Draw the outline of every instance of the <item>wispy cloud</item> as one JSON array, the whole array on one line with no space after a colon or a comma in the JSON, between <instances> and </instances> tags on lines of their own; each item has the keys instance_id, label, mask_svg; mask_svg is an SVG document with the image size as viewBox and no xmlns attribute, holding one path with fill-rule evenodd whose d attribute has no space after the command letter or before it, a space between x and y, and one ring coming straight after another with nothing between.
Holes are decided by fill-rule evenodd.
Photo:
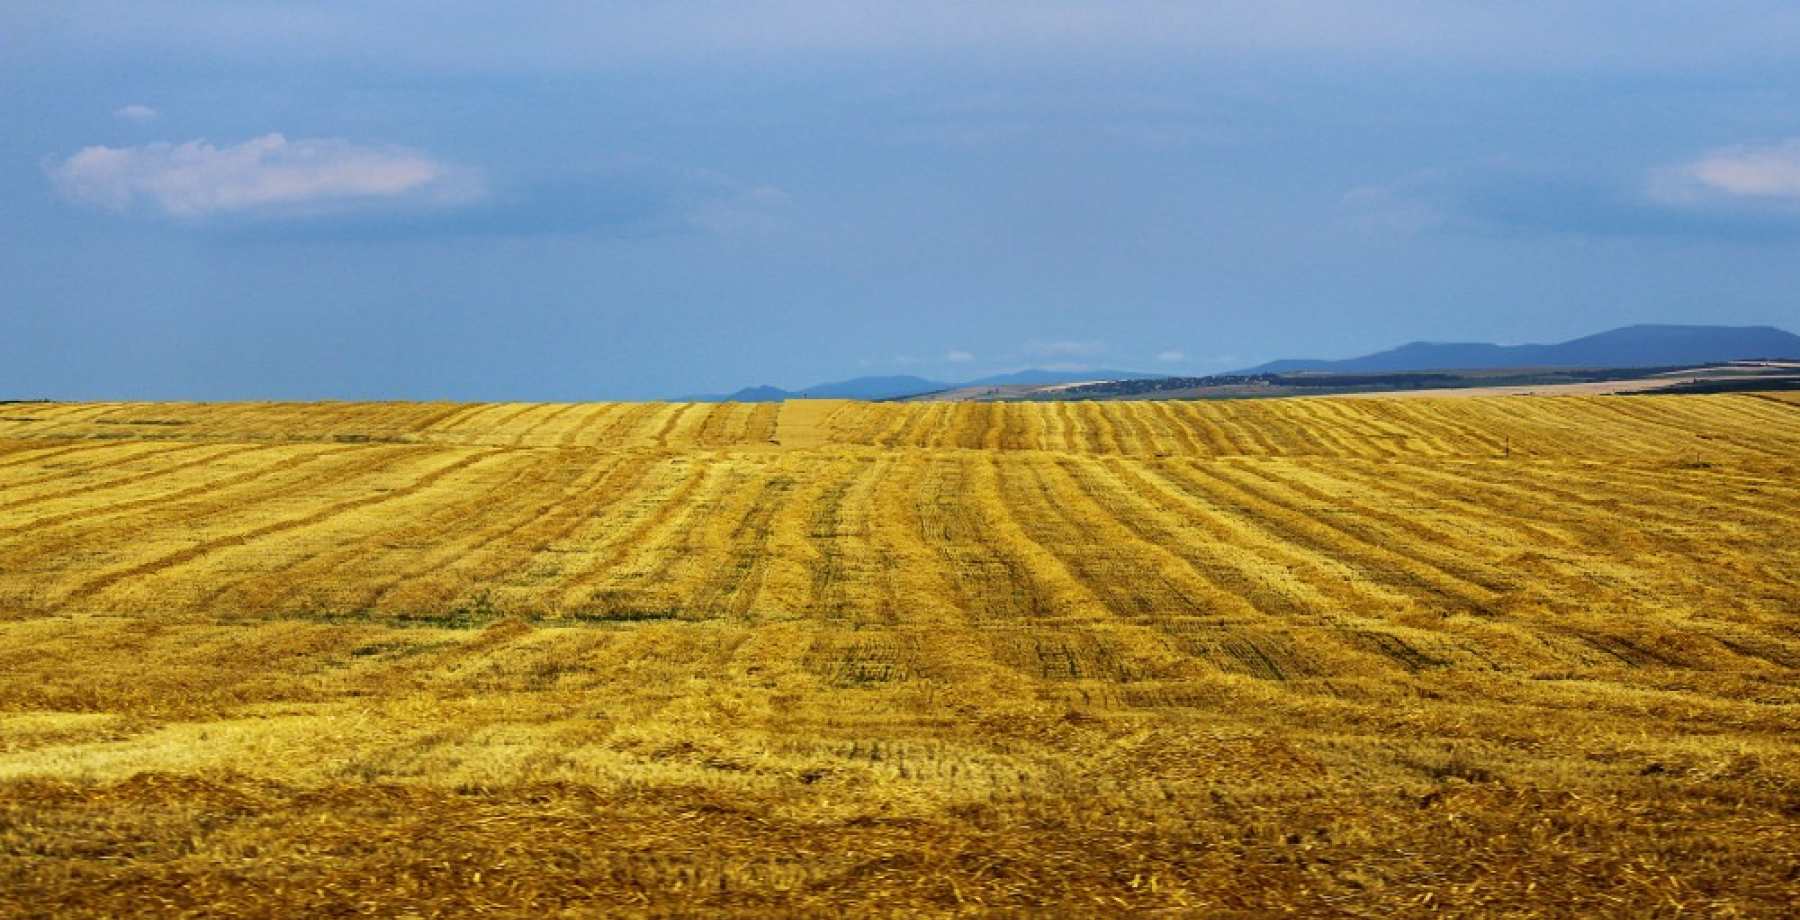
<instances>
[{"instance_id":1,"label":"wispy cloud","mask_svg":"<svg viewBox=\"0 0 1800 920\"><path fill-rule=\"evenodd\" d=\"M1743 145L1711 151L1691 162L1662 174L1652 186L1653 191L1666 199L1688 203L1702 193L1738 199L1800 203L1800 138L1792 138L1778 143L1759 146Z\"/></svg>"},{"instance_id":2,"label":"wispy cloud","mask_svg":"<svg viewBox=\"0 0 1800 920\"><path fill-rule=\"evenodd\" d=\"M958 349L950 349L944 356L945 361L951 363L969 363L974 361L975 357L971 352Z\"/></svg>"},{"instance_id":3,"label":"wispy cloud","mask_svg":"<svg viewBox=\"0 0 1800 920\"><path fill-rule=\"evenodd\" d=\"M304 215L374 203L453 203L480 197L479 177L415 150L393 146L367 146L336 138L288 139L277 132L223 147L203 140L124 147L91 146L46 167L52 180L66 196L82 203L117 212L129 212L144 208L170 218L189 220L236 215Z\"/></svg>"},{"instance_id":4,"label":"wispy cloud","mask_svg":"<svg viewBox=\"0 0 1800 920\"><path fill-rule=\"evenodd\" d=\"M1359 230L1373 234L1394 235L1410 235L1438 227L1446 221L1444 206L1430 175L1413 177L1388 185L1367 185L1353 188L1342 196L1340 204L1349 224Z\"/></svg>"},{"instance_id":5,"label":"wispy cloud","mask_svg":"<svg viewBox=\"0 0 1800 920\"><path fill-rule=\"evenodd\" d=\"M785 226L791 212L792 198L785 190L769 185L739 186L726 177L708 173L704 182L697 183L700 192L687 207L686 218L696 228L722 235L755 235L773 232Z\"/></svg>"},{"instance_id":6,"label":"wispy cloud","mask_svg":"<svg viewBox=\"0 0 1800 920\"><path fill-rule=\"evenodd\" d=\"M408 147L361 144L337 138L291 139L272 133L229 146L197 141L124 147L95 146L44 164L50 179L68 200L109 212L163 218L235 239L382 239L468 235L499 236L582 235L639 239L671 235L766 236L790 225L795 213L789 194L771 185L744 182L717 171L617 160L539 176L494 176Z\"/></svg>"},{"instance_id":7,"label":"wispy cloud","mask_svg":"<svg viewBox=\"0 0 1800 920\"><path fill-rule=\"evenodd\" d=\"M113 114L115 118L136 123L147 123L158 118L160 114L157 109L143 104L129 104L114 110Z\"/></svg>"},{"instance_id":8,"label":"wispy cloud","mask_svg":"<svg viewBox=\"0 0 1800 920\"><path fill-rule=\"evenodd\" d=\"M1169 363L1177 363L1185 361L1187 357L1185 353L1180 350L1171 349L1159 352L1155 355L1155 359L1160 362Z\"/></svg>"},{"instance_id":9,"label":"wispy cloud","mask_svg":"<svg viewBox=\"0 0 1800 920\"><path fill-rule=\"evenodd\" d=\"M1349 227L1364 233L1401 236L1431 232L1532 234L1543 233L1606 237L1682 237L1745 241L1788 239L1800 234L1800 138L1771 145L1722 148L1666 167L1583 174L1497 162L1452 169L1429 169L1387 183L1353 188L1341 199L1341 213Z\"/></svg>"},{"instance_id":10,"label":"wispy cloud","mask_svg":"<svg viewBox=\"0 0 1800 920\"><path fill-rule=\"evenodd\" d=\"M1076 358L1097 355L1105 351L1105 343L1095 340L1034 340L1026 342L1021 349L1026 355L1036 358Z\"/></svg>"}]
</instances>

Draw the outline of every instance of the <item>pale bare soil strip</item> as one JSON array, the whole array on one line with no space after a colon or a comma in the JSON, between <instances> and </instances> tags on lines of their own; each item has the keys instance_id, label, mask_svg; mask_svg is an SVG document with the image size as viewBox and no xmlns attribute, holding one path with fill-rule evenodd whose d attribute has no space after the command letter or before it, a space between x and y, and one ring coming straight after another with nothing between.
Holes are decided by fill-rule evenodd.
<instances>
[{"instance_id":1,"label":"pale bare soil strip","mask_svg":"<svg viewBox=\"0 0 1800 920\"><path fill-rule=\"evenodd\" d=\"M1208 913L1783 916L1800 893L1800 745L1800 400L1791 395L1099 403L9 405L0 417L0 915L739 914L1177 911Z\"/></svg>"},{"instance_id":2,"label":"pale bare soil strip","mask_svg":"<svg viewBox=\"0 0 1800 920\"><path fill-rule=\"evenodd\" d=\"M1583 396L1647 392L1665 388L1678 381L1663 376L1628 380L1598 381L1576 383L1469 387L1426 388L1385 392L1366 392L1329 394L1318 398L1339 399L1374 398L1382 399L1393 398L1399 399L1510 396Z\"/></svg>"}]
</instances>

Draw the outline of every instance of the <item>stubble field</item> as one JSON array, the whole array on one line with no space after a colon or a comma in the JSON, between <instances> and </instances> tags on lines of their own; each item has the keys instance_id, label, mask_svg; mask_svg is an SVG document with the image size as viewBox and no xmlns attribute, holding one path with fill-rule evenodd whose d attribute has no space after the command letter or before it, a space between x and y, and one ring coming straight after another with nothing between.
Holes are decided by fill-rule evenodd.
<instances>
[{"instance_id":1,"label":"stubble field","mask_svg":"<svg viewBox=\"0 0 1800 920\"><path fill-rule=\"evenodd\" d=\"M0 916L392 916L984 912L1398 915L1784 916L1800 888L1800 398L1746 395L1013 404L0 404Z\"/></svg>"}]
</instances>

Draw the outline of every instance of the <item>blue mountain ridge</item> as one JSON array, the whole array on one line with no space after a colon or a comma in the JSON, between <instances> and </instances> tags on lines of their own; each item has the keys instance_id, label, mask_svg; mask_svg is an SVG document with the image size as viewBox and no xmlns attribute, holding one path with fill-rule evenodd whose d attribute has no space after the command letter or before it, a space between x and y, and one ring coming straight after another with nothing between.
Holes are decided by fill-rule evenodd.
<instances>
[{"instance_id":1,"label":"blue mountain ridge","mask_svg":"<svg viewBox=\"0 0 1800 920\"><path fill-rule=\"evenodd\" d=\"M1448 343L1414 342L1381 352L1340 360L1294 359L1272 361L1237 373L1245 374L1315 372L1348 372L1352 373L1554 367L1609 368L1688 365L1763 358L1800 358L1800 336L1770 326L1632 325L1556 344L1497 345L1488 343Z\"/></svg>"}]
</instances>

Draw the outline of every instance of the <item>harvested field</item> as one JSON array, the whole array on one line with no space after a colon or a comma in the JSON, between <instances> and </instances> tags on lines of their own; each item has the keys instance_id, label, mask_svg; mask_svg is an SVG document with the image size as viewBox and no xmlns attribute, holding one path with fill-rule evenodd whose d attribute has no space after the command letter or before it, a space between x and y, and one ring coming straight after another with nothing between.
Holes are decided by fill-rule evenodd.
<instances>
[{"instance_id":1,"label":"harvested field","mask_svg":"<svg viewBox=\"0 0 1800 920\"><path fill-rule=\"evenodd\" d=\"M1786 916L1800 885L1800 396L1733 395L1090 403L482 404L5 404L0 420L0 915L807 914L1150 911L1327 915Z\"/></svg>"}]
</instances>

